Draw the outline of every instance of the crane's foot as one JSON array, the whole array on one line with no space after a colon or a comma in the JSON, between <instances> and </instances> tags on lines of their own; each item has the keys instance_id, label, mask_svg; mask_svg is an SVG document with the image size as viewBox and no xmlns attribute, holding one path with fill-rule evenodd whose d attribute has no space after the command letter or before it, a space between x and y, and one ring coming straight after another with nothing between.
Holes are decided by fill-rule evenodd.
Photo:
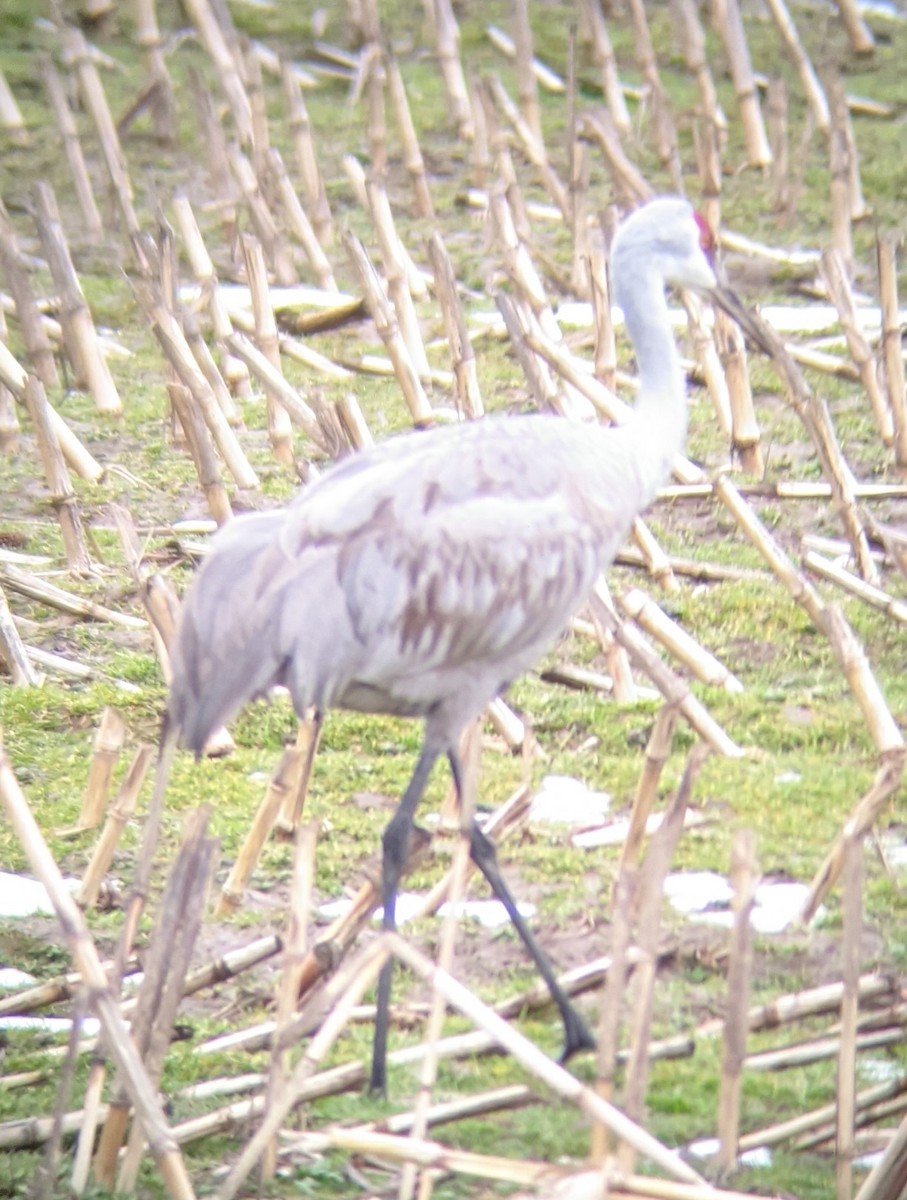
<instances>
[{"instance_id":1,"label":"crane's foot","mask_svg":"<svg viewBox=\"0 0 907 1200\"><path fill-rule=\"evenodd\" d=\"M570 1007L564 1015L565 1045L559 1061L565 1064L574 1054L584 1051L597 1049L597 1043L584 1021L574 1009Z\"/></svg>"},{"instance_id":2,"label":"crane's foot","mask_svg":"<svg viewBox=\"0 0 907 1200\"><path fill-rule=\"evenodd\" d=\"M369 1081L367 1089L369 1096L379 1099L387 1100L387 1084L386 1069L384 1065L373 1062Z\"/></svg>"}]
</instances>

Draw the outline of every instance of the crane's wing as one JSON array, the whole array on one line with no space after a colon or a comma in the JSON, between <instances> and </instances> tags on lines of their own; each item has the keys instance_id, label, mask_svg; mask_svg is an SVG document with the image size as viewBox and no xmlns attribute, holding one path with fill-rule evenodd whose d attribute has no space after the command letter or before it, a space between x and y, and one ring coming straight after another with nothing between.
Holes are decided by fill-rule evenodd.
<instances>
[{"instance_id":1,"label":"crane's wing","mask_svg":"<svg viewBox=\"0 0 907 1200\"><path fill-rule=\"evenodd\" d=\"M379 518L374 525L346 541L338 555L338 578L355 634L362 644L384 650L378 669L422 669L443 664L453 667L471 660L494 659L505 663L520 650L554 638L590 588L598 569L600 546L594 531L579 525L562 504L484 498L421 516L417 529L401 529L398 523Z\"/></svg>"},{"instance_id":2,"label":"crane's wing","mask_svg":"<svg viewBox=\"0 0 907 1200\"><path fill-rule=\"evenodd\" d=\"M375 679L484 661L500 664L501 682L524 669L561 630L626 535L635 512L625 464L620 470L620 438L604 457L612 456L614 470L602 476L602 443L589 452L591 431L559 419L530 418L460 427L445 437L399 439L388 456L345 464L290 507L280 541L289 571L315 545L336 553L336 601L344 605L355 641L355 671Z\"/></svg>"}]
</instances>

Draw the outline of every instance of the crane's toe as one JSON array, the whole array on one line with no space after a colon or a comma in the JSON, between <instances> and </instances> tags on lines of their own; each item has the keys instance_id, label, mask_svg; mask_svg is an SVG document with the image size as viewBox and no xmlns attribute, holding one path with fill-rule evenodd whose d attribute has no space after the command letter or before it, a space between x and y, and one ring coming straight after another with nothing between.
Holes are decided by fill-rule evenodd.
<instances>
[{"instance_id":1,"label":"crane's toe","mask_svg":"<svg viewBox=\"0 0 907 1200\"><path fill-rule=\"evenodd\" d=\"M564 1048L560 1058L561 1063L567 1062L574 1054L584 1051L597 1049L597 1043L585 1022L572 1008L564 1021L565 1041Z\"/></svg>"}]
</instances>

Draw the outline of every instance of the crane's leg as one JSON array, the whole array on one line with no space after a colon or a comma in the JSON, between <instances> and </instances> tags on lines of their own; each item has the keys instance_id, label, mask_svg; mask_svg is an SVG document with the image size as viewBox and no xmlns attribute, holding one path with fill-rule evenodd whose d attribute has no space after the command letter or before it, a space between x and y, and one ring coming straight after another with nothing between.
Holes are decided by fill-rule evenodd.
<instances>
[{"instance_id":1,"label":"crane's leg","mask_svg":"<svg viewBox=\"0 0 907 1200\"><path fill-rule=\"evenodd\" d=\"M422 750L411 779L397 809L383 835L383 876L382 881L383 927L387 930L395 930L395 907L398 888L405 860L416 809L425 789L430 774L440 750L425 744ZM393 959L389 959L379 975L370 1089L375 1092L386 1095L386 1061L390 995L393 970Z\"/></svg>"},{"instance_id":2,"label":"crane's leg","mask_svg":"<svg viewBox=\"0 0 907 1200\"><path fill-rule=\"evenodd\" d=\"M565 1043L561 1061L565 1061L576 1052L595 1048L596 1042L584 1021L573 1006L557 980L550 963L518 908L512 894L501 873L494 844L473 819L470 835L470 847L471 857L488 882L494 894L502 903L558 1008L564 1025ZM462 797L462 773L459 761L454 751L448 751L448 757L457 790Z\"/></svg>"}]
</instances>

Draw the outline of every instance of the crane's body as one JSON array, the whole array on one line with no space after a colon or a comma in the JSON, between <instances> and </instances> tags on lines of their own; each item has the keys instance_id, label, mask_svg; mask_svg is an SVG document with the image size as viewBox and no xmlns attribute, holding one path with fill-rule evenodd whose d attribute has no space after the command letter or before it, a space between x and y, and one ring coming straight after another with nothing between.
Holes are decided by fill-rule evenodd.
<instances>
[{"instance_id":1,"label":"crane's body","mask_svg":"<svg viewBox=\"0 0 907 1200\"><path fill-rule=\"evenodd\" d=\"M186 598L173 655L173 680L167 717L186 745L199 754L210 734L251 698L281 683L288 688L297 712L335 707L425 719L425 741L416 772L384 837L384 923L393 928L395 897L416 806L437 756L447 755L459 785L456 751L460 731L501 689L532 665L561 632L660 485L685 440L686 394L663 295L666 280L703 289L715 287L705 233L687 202L665 197L638 211L618 231L611 254L615 296L623 311L640 370L640 392L634 413L624 426L609 428L542 415L498 418L408 434L339 462L284 509L235 519L214 539L210 556ZM568 1054L593 1042L559 987L500 877L491 843L474 827L472 854L509 910L552 991L565 1022ZM372 1082L383 1088L389 971L382 977Z\"/></svg>"},{"instance_id":2,"label":"crane's body","mask_svg":"<svg viewBox=\"0 0 907 1200\"><path fill-rule=\"evenodd\" d=\"M552 417L533 416L486 420L393 439L372 452L345 459L285 509L233 520L215 540L197 586L188 595L175 657L175 673L190 686L175 692L171 710L189 747L199 753L209 734L246 700L281 683L288 687L297 710L339 708L424 718L445 733L459 729L506 685L538 660L589 591L603 564L613 559L643 501L646 482L639 471L622 469L639 461L638 425L610 431ZM603 457L614 469L602 471Z\"/></svg>"}]
</instances>

